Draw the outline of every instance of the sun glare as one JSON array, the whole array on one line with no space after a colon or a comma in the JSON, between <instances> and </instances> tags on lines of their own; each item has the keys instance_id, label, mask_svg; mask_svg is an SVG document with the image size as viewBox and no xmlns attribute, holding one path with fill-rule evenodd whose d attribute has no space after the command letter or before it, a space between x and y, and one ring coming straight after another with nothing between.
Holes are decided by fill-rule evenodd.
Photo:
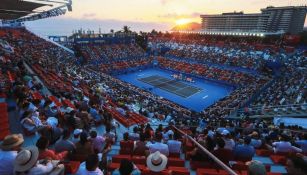
<instances>
[{"instance_id":1,"label":"sun glare","mask_svg":"<svg viewBox=\"0 0 307 175\"><path fill-rule=\"evenodd\" d=\"M176 23L178 25L184 25L189 23L190 21L190 19L186 19L185 18L181 19L176 20L175 24Z\"/></svg>"}]
</instances>

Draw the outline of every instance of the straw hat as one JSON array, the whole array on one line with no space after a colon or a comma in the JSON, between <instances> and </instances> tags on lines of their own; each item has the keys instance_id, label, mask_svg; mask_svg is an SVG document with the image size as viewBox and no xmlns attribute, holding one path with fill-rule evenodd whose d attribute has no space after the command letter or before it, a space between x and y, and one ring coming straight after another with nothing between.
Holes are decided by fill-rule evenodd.
<instances>
[{"instance_id":1,"label":"straw hat","mask_svg":"<svg viewBox=\"0 0 307 175\"><path fill-rule=\"evenodd\" d=\"M39 154L38 148L34 146L31 146L24 149L20 152L18 154L14 162L14 171L17 172L24 172L31 169L37 162Z\"/></svg>"},{"instance_id":2,"label":"straw hat","mask_svg":"<svg viewBox=\"0 0 307 175\"><path fill-rule=\"evenodd\" d=\"M159 152L160 151L156 151L156 152L149 155L147 159L147 166L151 171L155 172L159 172L164 170L167 164L167 157Z\"/></svg>"},{"instance_id":3,"label":"straw hat","mask_svg":"<svg viewBox=\"0 0 307 175\"><path fill-rule=\"evenodd\" d=\"M23 144L24 140L22 134L14 134L6 136L0 146L1 149L5 151L13 149L13 148L22 144Z\"/></svg>"}]
</instances>

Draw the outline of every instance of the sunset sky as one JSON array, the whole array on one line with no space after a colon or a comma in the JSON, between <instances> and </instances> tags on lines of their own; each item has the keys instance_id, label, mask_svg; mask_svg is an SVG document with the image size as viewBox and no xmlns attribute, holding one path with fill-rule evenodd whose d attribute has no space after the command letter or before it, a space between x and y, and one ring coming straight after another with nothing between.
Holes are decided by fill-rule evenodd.
<instances>
[{"instance_id":1,"label":"sunset sky","mask_svg":"<svg viewBox=\"0 0 307 175\"><path fill-rule=\"evenodd\" d=\"M130 26L132 30L139 31L149 31L153 29L164 31L168 30L178 23L191 21L200 22L199 14L219 14L224 12L243 11L246 13L256 13L260 11L260 9L269 6L306 5L306 0L225 0L73 0L73 12L67 12L66 15L48 19L27 23L27 26L34 31L45 35L54 34L61 34L66 35L71 34L73 29L89 29L98 31L100 27L103 32L108 32L112 29L119 30L124 25Z\"/></svg>"}]
</instances>

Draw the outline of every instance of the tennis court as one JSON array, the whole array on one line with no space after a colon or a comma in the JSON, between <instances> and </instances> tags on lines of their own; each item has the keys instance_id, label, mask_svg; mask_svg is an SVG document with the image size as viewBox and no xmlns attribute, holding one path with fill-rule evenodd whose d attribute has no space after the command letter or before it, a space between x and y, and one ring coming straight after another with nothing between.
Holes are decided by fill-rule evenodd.
<instances>
[{"instance_id":1,"label":"tennis court","mask_svg":"<svg viewBox=\"0 0 307 175\"><path fill-rule=\"evenodd\" d=\"M138 80L151 85L157 88L159 88L167 91L182 97L185 98L187 98L201 91L202 91L202 89L197 87L192 86L184 83L178 80L170 79L157 75L153 75L148 77L138 79Z\"/></svg>"},{"instance_id":2,"label":"tennis court","mask_svg":"<svg viewBox=\"0 0 307 175\"><path fill-rule=\"evenodd\" d=\"M193 77L193 83L186 82L184 81L176 80L171 76L175 72L160 69L156 68L149 68L149 69L132 72L125 74L118 75L117 77L122 80L128 83L132 84L161 97L161 98L165 98L183 106L193 110L199 112L213 104L220 99L223 98L230 93L233 89L232 87L218 83L216 83L199 78Z\"/></svg>"}]
</instances>

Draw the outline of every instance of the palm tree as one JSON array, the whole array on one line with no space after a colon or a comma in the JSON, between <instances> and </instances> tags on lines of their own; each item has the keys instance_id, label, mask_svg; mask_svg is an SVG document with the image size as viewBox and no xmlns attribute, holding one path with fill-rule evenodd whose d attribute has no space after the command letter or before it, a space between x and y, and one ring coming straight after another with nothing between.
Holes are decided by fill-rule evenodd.
<instances>
[{"instance_id":1,"label":"palm tree","mask_svg":"<svg viewBox=\"0 0 307 175\"><path fill-rule=\"evenodd\" d=\"M127 33L131 33L130 27L129 27L125 25L124 27L123 25L123 32L127 34Z\"/></svg>"}]
</instances>

